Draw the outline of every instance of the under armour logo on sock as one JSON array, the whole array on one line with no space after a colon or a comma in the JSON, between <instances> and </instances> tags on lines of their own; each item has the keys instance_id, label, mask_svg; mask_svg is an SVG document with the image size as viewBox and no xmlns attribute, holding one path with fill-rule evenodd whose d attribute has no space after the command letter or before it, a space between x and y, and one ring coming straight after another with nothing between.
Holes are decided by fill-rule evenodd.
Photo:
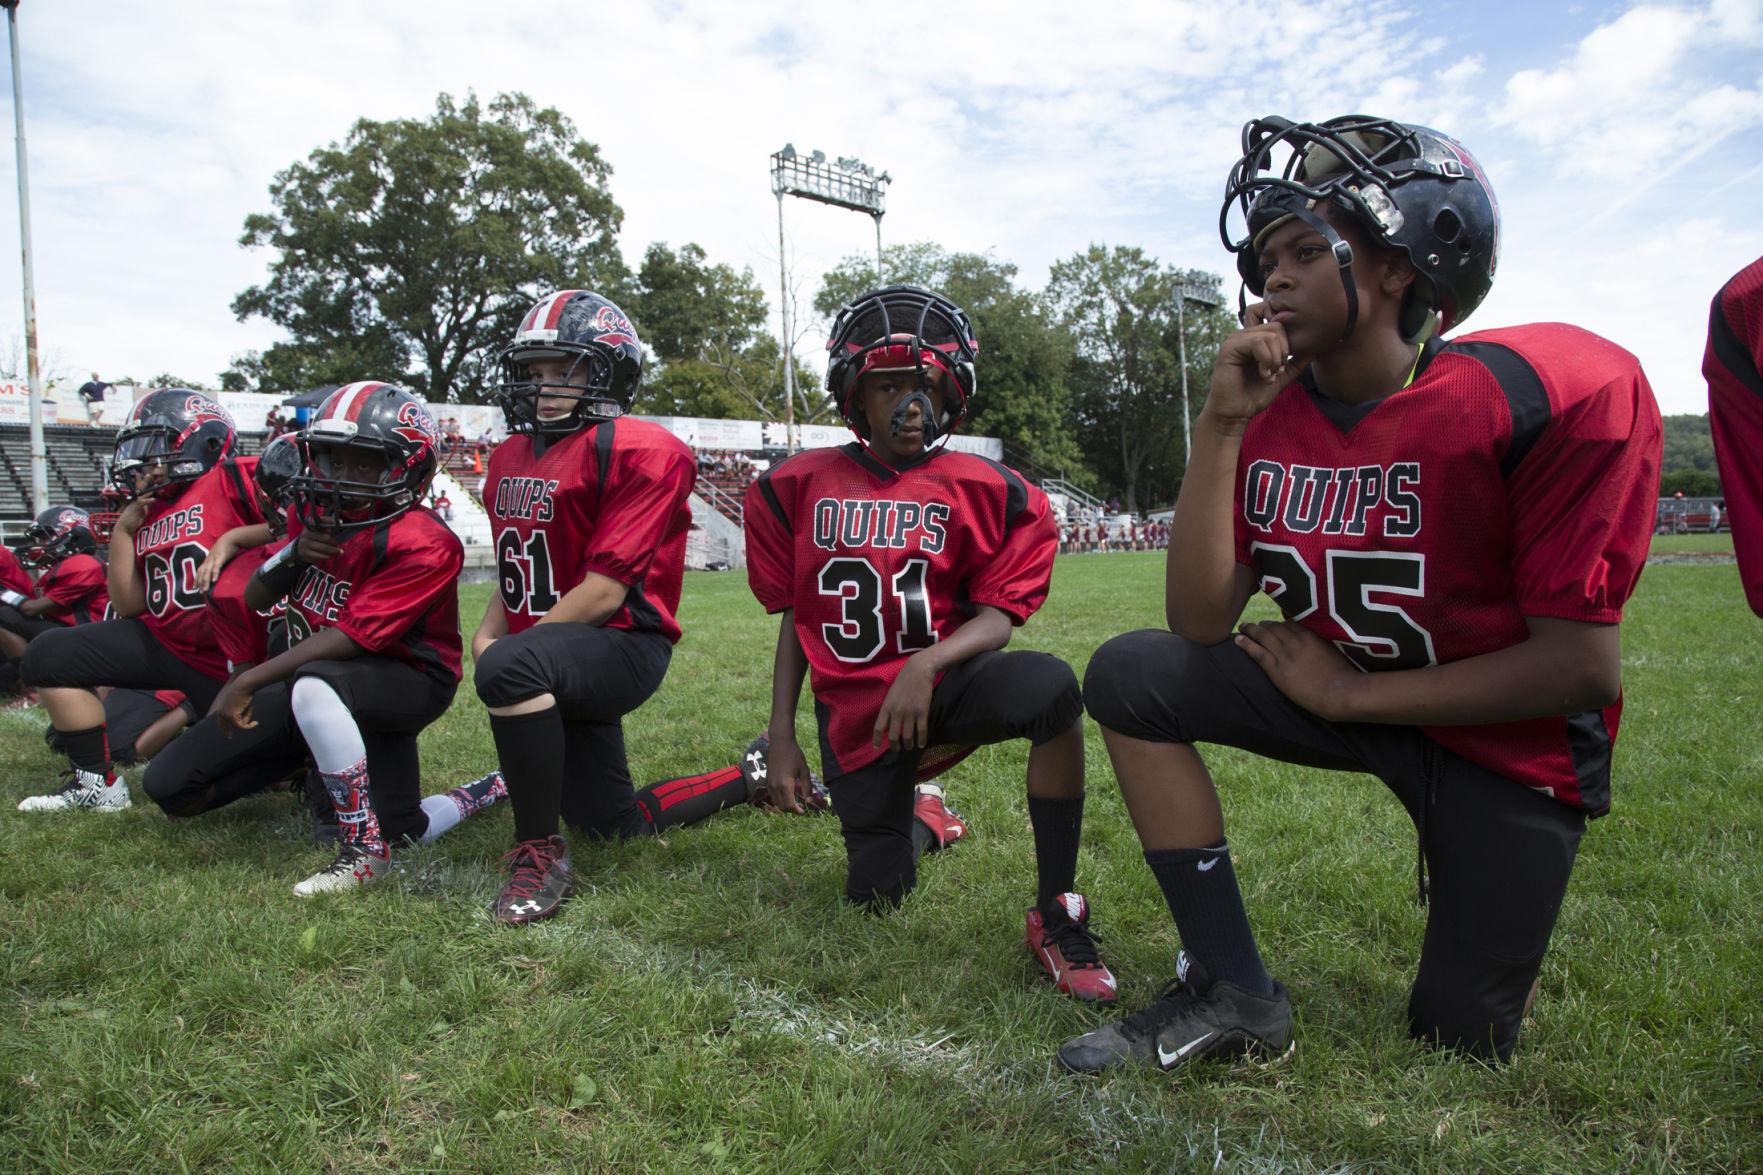
<instances>
[{"instance_id":1,"label":"under armour logo on sock","mask_svg":"<svg viewBox=\"0 0 1763 1175\"><path fill-rule=\"evenodd\" d=\"M758 779L767 778L768 768L764 760L764 755L756 749L745 756L746 762L751 766L751 774Z\"/></svg>"}]
</instances>

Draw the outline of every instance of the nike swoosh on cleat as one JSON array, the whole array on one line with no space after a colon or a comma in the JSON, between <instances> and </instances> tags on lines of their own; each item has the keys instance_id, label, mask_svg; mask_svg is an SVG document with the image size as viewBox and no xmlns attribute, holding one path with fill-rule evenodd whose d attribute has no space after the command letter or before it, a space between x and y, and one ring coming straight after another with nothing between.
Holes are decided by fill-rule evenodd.
<instances>
[{"instance_id":1,"label":"nike swoosh on cleat","mask_svg":"<svg viewBox=\"0 0 1763 1175\"><path fill-rule=\"evenodd\" d=\"M1210 1041L1215 1037L1216 1033L1208 1033L1181 1046L1173 1051L1166 1051L1159 1043L1157 1047L1158 1059L1161 1066L1166 1068L1184 1057L1197 1047Z\"/></svg>"}]
</instances>

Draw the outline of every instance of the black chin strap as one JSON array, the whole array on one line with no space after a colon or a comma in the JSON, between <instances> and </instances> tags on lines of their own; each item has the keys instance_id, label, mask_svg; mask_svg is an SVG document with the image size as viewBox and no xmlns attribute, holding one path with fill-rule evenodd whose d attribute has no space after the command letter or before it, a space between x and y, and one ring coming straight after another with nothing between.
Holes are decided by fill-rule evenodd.
<instances>
[{"instance_id":1,"label":"black chin strap","mask_svg":"<svg viewBox=\"0 0 1763 1175\"><path fill-rule=\"evenodd\" d=\"M1339 341L1344 342L1349 339L1355 329L1359 308L1356 285L1351 268L1354 257L1352 246L1343 240L1323 216L1310 208L1294 210L1291 214L1321 235L1328 243L1335 257L1346 296L1348 311L1347 320Z\"/></svg>"},{"instance_id":2,"label":"black chin strap","mask_svg":"<svg viewBox=\"0 0 1763 1175\"><path fill-rule=\"evenodd\" d=\"M933 413L933 405L925 389L921 386L902 401L893 412L890 419L891 435L898 436L907 420L909 410L913 404L919 404L924 447L928 448L936 440L940 430Z\"/></svg>"}]
</instances>

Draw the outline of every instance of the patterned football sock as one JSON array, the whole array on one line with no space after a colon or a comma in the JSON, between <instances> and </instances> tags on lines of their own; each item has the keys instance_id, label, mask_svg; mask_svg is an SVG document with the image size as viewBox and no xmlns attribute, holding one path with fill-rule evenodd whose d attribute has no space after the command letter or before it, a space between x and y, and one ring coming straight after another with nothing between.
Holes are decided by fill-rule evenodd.
<instances>
[{"instance_id":1,"label":"patterned football sock","mask_svg":"<svg viewBox=\"0 0 1763 1175\"><path fill-rule=\"evenodd\" d=\"M363 851L379 857L389 857L389 851L371 802L366 760L363 759L340 772L321 772L321 777L336 810L343 842L355 845Z\"/></svg>"},{"instance_id":2,"label":"patterned football sock","mask_svg":"<svg viewBox=\"0 0 1763 1175\"><path fill-rule=\"evenodd\" d=\"M507 789L500 772L492 773L461 787L452 789L443 794L423 797L420 805L428 820L428 825L420 839L421 844L431 843L470 816L506 797Z\"/></svg>"},{"instance_id":3,"label":"patterned football sock","mask_svg":"<svg viewBox=\"0 0 1763 1175\"><path fill-rule=\"evenodd\" d=\"M1228 981L1252 993L1267 995L1274 989L1259 953L1247 918L1226 841L1207 848L1146 851L1144 855L1161 888L1185 949L1202 962L1214 980Z\"/></svg>"}]
</instances>

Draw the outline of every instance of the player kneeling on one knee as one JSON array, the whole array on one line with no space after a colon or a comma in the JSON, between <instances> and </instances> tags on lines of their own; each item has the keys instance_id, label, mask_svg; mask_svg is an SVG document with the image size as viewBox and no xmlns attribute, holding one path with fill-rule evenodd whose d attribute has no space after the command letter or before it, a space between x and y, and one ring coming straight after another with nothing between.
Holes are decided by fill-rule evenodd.
<instances>
[{"instance_id":1,"label":"player kneeling on one knee","mask_svg":"<svg viewBox=\"0 0 1763 1175\"><path fill-rule=\"evenodd\" d=\"M768 612L781 614L769 731L773 803L794 807L809 774L796 735L797 703L804 676L812 672L823 769L848 852L847 898L866 905L895 905L915 886L918 851L950 828L939 813L915 820L915 810L942 806L914 799L914 778L949 765L948 750L1021 738L1031 742L1027 782L1038 878L1036 902L1027 914L1027 947L1061 990L1100 1003L1114 999L1114 980L1095 952L1086 898L1073 891L1084 795L1080 694L1071 668L1045 653L998 651L1045 600L1058 539L1046 495L1002 464L935 444L958 426L970 406L978 345L966 315L946 299L922 288L895 286L869 292L843 309L834 324L828 380L832 401L860 439L843 447L805 451L772 467L748 489L745 514L750 585Z\"/></svg>"},{"instance_id":2,"label":"player kneeling on one knee","mask_svg":"<svg viewBox=\"0 0 1763 1175\"><path fill-rule=\"evenodd\" d=\"M230 678L212 710L221 728L251 731L265 757L295 758L308 749L337 812L342 837L333 863L295 886L297 896L357 888L386 873L394 841L432 838L438 822L457 820L457 806L446 797L421 798L417 742L420 732L446 711L462 673L456 583L464 558L458 537L421 502L437 465L438 430L423 404L403 389L372 381L348 384L333 393L297 437L305 469L291 481L290 539L266 558L247 584L246 603L260 611L285 598L290 648Z\"/></svg>"},{"instance_id":3,"label":"player kneeling on one knee","mask_svg":"<svg viewBox=\"0 0 1763 1175\"><path fill-rule=\"evenodd\" d=\"M615 305L589 291L565 289L537 302L500 356L502 380L496 391L512 434L492 453L483 494L494 527L499 584L473 640L476 690L486 706L515 825L516 845L506 859L510 877L492 905L493 918L517 924L551 916L562 906L574 883L560 821L587 838L642 835L650 828L649 812L637 801L626 759L621 721L659 688L681 630L677 620L696 467L688 447L654 423L626 417L641 378L642 351L633 326Z\"/></svg>"},{"instance_id":4,"label":"player kneeling on one knee","mask_svg":"<svg viewBox=\"0 0 1763 1175\"><path fill-rule=\"evenodd\" d=\"M1224 743L1281 761L1377 775L1413 817L1431 906L1407 1017L1412 1035L1491 1059L1511 1055L1587 819L1606 811L1621 692L1617 623L1647 554L1660 457L1660 414L1634 357L1580 329L1550 323L1437 339L1472 313L1492 283L1498 210L1481 168L1460 145L1428 129L1358 116L1313 125L1271 118L1249 124L1225 202L1242 216L1242 236L1225 235L1249 289L1264 298L1221 348L1173 517L1165 592L1169 629L1118 636L1095 653L1084 684L1142 843L1185 946L1176 981L1150 1007L1062 1046L1061 1062L1083 1072L1131 1062L1172 1067L1215 1054L1283 1051L1293 1038L1289 995L1266 971L1243 909L1214 786L1193 743ZM1233 628L1256 587L1268 593L1287 619ZM1283 175L1263 170L1290 151Z\"/></svg>"}]
</instances>

